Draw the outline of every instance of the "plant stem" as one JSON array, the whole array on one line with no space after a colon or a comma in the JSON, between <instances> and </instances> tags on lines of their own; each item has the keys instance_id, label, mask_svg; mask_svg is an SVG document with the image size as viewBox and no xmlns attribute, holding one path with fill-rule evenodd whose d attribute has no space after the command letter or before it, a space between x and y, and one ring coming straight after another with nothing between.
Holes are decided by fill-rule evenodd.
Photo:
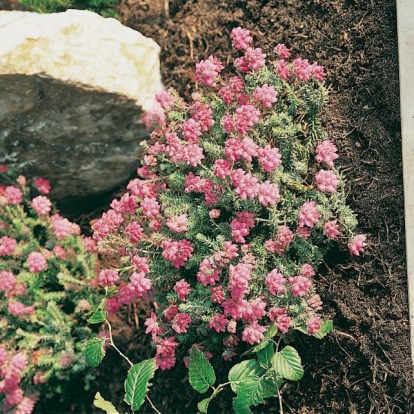
<instances>
[{"instance_id":1,"label":"plant stem","mask_svg":"<svg viewBox=\"0 0 414 414\"><path fill-rule=\"evenodd\" d=\"M162 414L155 406L152 402L148 396L147 394L146 397L146 398L155 412L158 414Z\"/></svg>"},{"instance_id":2,"label":"plant stem","mask_svg":"<svg viewBox=\"0 0 414 414\"><path fill-rule=\"evenodd\" d=\"M107 324L109 329L110 341L110 342L113 347L119 354L122 357L129 363L132 368L133 364L129 359L129 358L124 355L116 346L114 343L113 339L111 326L109 322L106 319L105 321Z\"/></svg>"}]
</instances>

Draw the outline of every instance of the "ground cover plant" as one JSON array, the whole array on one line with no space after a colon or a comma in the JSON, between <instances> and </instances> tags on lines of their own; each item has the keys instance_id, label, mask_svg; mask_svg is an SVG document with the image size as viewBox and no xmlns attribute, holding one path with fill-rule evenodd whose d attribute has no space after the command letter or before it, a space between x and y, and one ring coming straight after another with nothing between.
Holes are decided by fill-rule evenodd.
<instances>
[{"instance_id":1,"label":"ground cover plant","mask_svg":"<svg viewBox=\"0 0 414 414\"><path fill-rule=\"evenodd\" d=\"M86 315L100 300L99 292L89 285L96 275L96 245L93 238L81 236L79 226L58 214L47 196L50 190L50 183L45 178L37 178L30 184L27 179L4 166L0 166L0 409L2 413L30 414L39 398L46 398L58 395L62 392L62 385L75 376L85 386L94 377L84 372L87 365L84 353L88 339L96 334L86 322ZM83 372L83 378L78 375Z\"/></svg>"},{"instance_id":2,"label":"ground cover plant","mask_svg":"<svg viewBox=\"0 0 414 414\"><path fill-rule=\"evenodd\" d=\"M303 374L300 355L285 337L294 330L321 338L332 329L332 322L323 320L319 312L322 303L312 280L323 258L332 247L347 246L351 253L358 256L365 248L365 235L355 234L356 218L345 202L344 179L333 163L338 157L335 145L329 140L320 125L319 114L326 97L324 68L299 57L292 59L289 49L281 43L275 47L279 60L267 64L262 48L254 48L250 30L236 28L231 31L233 46L241 52L234 62L236 74L226 73L224 65L213 55L197 64L195 80L213 90L193 95L193 102L188 104L172 90L156 94L157 106L145 116L146 126L154 128L138 172L140 178L131 180L127 187L129 192L111 203L111 208L93 225L94 237L103 252L121 253L121 267L101 270L98 280L107 289L108 299L100 305L93 317L98 324L124 304L129 304L146 295L154 301L154 311L144 323L156 349L156 356L134 365L121 353L131 365L125 385L125 401L136 411L144 403L149 382L156 369L169 370L176 364L176 347L186 347L190 355L183 362L189 365L189 382L198 393L211 392L197 405L200 412L207 412L210 401L228 384L234 392L233 408L236 413L252 412L249 407L262 403L266 398L278 396L281 402L280 387L284 380L299 380ZM237 355L239 363L229 363L228 383L216 385L214 369L207 359L217 357L231 362ZM88 343L87 356L92 366L98 366L104 357L106 338L97 338ZM116 347L109 329L111 346Z\"/></svg>"}]
</instances>

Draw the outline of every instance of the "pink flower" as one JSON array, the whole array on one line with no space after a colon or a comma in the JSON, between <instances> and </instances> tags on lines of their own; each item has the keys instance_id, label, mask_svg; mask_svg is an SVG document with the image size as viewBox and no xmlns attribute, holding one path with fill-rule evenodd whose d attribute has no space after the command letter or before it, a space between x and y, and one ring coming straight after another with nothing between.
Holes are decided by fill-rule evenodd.
<instances>
[{"instance_id":1,"label":"pink flower","mask_svg":"<svg viewBox=\"0 0 414 414\"><path fill-rule=\"evenodd\" d=\"M156 92L155 98L156 100L160 105L163 109L167 110L174 106L174 98L169 91L165 90L164 90L157 93Z\"/></svg>"},{"instance_id":2,"label":"pink flower","mask_svg":"<svg viewBox=\"0 0 414 414\"><path fill-rule=\"evenodd\" d=\"M283 333L287 333L291 324L291 318L286 314L286 310L282 308L271 308L268 313L269 319L273 322L275 322L278 330Z\"/></svg>"},{"instance_id":3,"label":"pink flower","mask_svg":"<svg viewBox=\"0 0 414 414\"><path fill-rule=\"evenodd\" d=\"M185 279L181 279L175 284L174 289L177 293L180 300L182 301L186 301L186 297L190 294L191 290L190 288L190 284L185 281Z\"/></svg>"},{"instance_id":4,"label":"pink flower","mask_svg":"<svg viewBox=\"0 0 414 414\"><path fill-rule=\"evenodd\" d=\"M7 271L3 270L4 271L0 271L0 291L6 292L12 290L15 286L17 282L17 279L12 272Z\"/></svg>"},{"instance_id":5,"label":"pink flower","mask_svg":"<svg viewBox=\"0 0 414 414\"><path fill-rule=\"evenodd\" d=\"M172 322L172 329L179 334L186 333L191 322L191 319L189 315L185 313L181 313L176 316Z\"/></svg>"},{"instance_id":6,"label":"pink flower","mask_svg":"<svg viewBox=\"0 0 414 414\"><path fill-rule=\"evenodd\" d=\"M282 59L277 62L276 67L277 73L279 74L280 78L287 81L288 79L289 81L290 74L290 70L288 64Z\"/></svg>"},{"instance_id":7,"label":"pink flower","mask_svg":"<svg viewBox=\"0 0 414 414\"><path fill-rule=\"evenodd\" d=\"M152 282L150 279L146 278L144 273L140 272L140 273L135 272L131 274L130 278L131 284L130 282L131 288L132 288L134 293L137 297L141 297L150 290L152 286Z\"/></svg>"},{"instance_id":8,"label":"pink flower","mask_svg":"<svg viewBox=\"0 0 414 414\"><path fill-rule=\"evenodd\" d=\"M46 373L42 371L37 371L35 375L33 377L33 382L35 385L42 384L47 382L47 380L45 377Z\"/></svg>"},{"instance_id":9,"label":"pink flower","mask_svg":"<svg viewBox=\"0 0 414 414\"><path fill-rule=\"evenodd\" d=\"M26 186L27 182L27 180L25 176L23 175L19 175L16 181L23 187Z\"/></svg>"},{"instance_id":10,"label":"pink flower","mask_svg":"<svg viewBox=\"0 0 414 414\"><path fill-rule=\"evenodd\" d=\"M148 216L149 217L154 217L158 215L160 211L160 206L158 202L155 198L149 197L145 197L141 203L141 207L143 211L144 215Z\"/></svg>"},{"instance_id":11,"label":"pink flower","mask_svg":"<svg viewBox=\"0 0 414 414\"><path fill-rule=\"evenodd\" d=\"M39 252L31 252L28 257L27 260L30 272L37 274L38 273L46 269L47 267L47 263L45 258L43 254Z\"/></svg>"},{"instance_id":12,"label":"pink flower","mask_svg":"<svg viewBox=\"0 0 414 414\"><path fill-rule=\"evenodd\" d=\"M125 229L125 233L127 234L129 239L132 243L136 243L142 239L144 233L144 229L135 221L129 223Z\"/></svg>"},{"instance_id":13,"label":"pink flower","mask_svg":"<svg viewBox=\"0 0 414 414\"><path fill-rule=\"evenodd\" d=\"M268 85L269 84L265 84L261 87L256 87L252 94L253 98L254 98L259 101L267 108L271 108L276 101L277 103L277 97L278 93L277 92L273 87Z\"/></svg>"},{"instance_id":14,"label":"pink flower","mask_svg":"<svg viewBox=\"0 0 414 414\"><path fill-rule=\"evenodd\" d=\"M153 107L142 116L142 121L145 125L147 130L150 130L153 126L154 128L158 127L162 127L165 126L166 122L166 116L164 110L156 103Z\"/></svg>"},{"instance_id":15,"label":"pink flower","mask_svg":"<svg viewBox=\"0 0 414 414\"><path fill-rule=\"evenodd\" d=\"M42 214L46 215L50 212L52 204L50 200L47 197L43 196L38 196L33 199L31 204L32 208L36 211L36 213L40 215Z\"/></svg>"},{"instance_id":16,"label":"pink flower","mask_svg":"<svg viewBox=\"0 0 414 414\"><path fill-rule=\"evenodd\" d=\"M165 239L161 244L161 246L164 250L162 254L163 258L171 262L172 262L173 266L177 268L184 266L186 261L188 261L191 256L194 249L192 248L190 243L188 240L172 241L169 239Z\"/></svg>"},{"instance_id":17,"label":"pink flower","mask_svg":"<svg viewBox=\"0 0 414 414\"><path fill-rule=\"evenodd\" d=\"M39 179L34 180L34 184L37 188L38 190L44 194L49 194L51 187L50 182L46 179L40 177Z\"/></svg>"},{"instance_id":18,"label":"pink flower","mask_svg":"<svg viewBox=\"0 0 414 414\"><path fill-rule=\"evenodd\" d=\"M219 314L212 317L209 323L209 327L217 332L226 332L226 328L229 321L228 320L223 314Z\"/></svg>"},{"instance_id":19,"label":"pink flower","mask_svg":"<svg viewBox=\"0 0 414 414\"><path fill-rule=\"evenodd\" d=\"M23 192L18 187L12 186L8 186L4 191L4 193L8 200L11 204L16 205L22 202L23 198Z\"/></svg>"},{"instance_id":20,"label":"pink flower","mask_svg":"<svg viewBox=\"0 0 414 414\"><path fill-rule=\"evenodd\" d=\"M258 197L259 202L264 206L267 207L267 206L276 204L277 202L280 198L279 190L277 186L269 181L270 180L267 180L261 184L259 188Z\"/></svg>"},{"instance_id":21,"label":"pink flower","mask_svg":"<svg viewBox=\"0 0 414 414\"><path fill-rule=\"evenodd\" d=\"M212 110L208 104L198 101L193 104L191 114L194 120L197 121L200 127L204 131L208 131L215 123L212 116Z\"/></svg>"},{"instance_id":22,"label":"pink flower","mask_svg":"<svg viewBox=\"0 0 414 414\"><path fill-rule=\"evenodd\" d=\"M314 62L312 65L312 77L317 80L322 81L320 82L324 81L326 75L324 71L324 67L317 64L317 62Z\"/></svg>"},{"instance_id":23,"label":"pink flower","mask_svg":"<svg viewBox=\"0 0 414 414\"><path fill-rule=\"evenodd\" d=\"M333 172L331 171L321 170L315 174L315 183L316 183L319 190L323 192L334 193L336 193L336 189L339 183L339 180L337 175Z\"/></svg>"},{"instance_id":24,"label":"pink flower","mask_svg":"<svg viewBox=\"0 0 414 414\"><path fill-rule=\"evenodd\" d=\"M314 201L306 201L302 206L299 215L299 226L303 227L304 226L311 228L318 222L321 215L317 210L316 202Z\"/></svg>"},{"instance_id":25,"label":"pink flower","mask_svg":"<svg viewBox=\"0 0 414 414\"><path fill-rule=\"evenodd\" d=\"M161 339L158 341L156 346L157 352L155 359L157 367L162 370L166 370L170 369L175 365L176 361L175 351L175 347L179 345L178 343L174 341L174 337L170 337L165 340Z\"/></svg>"},{"instance_id":26,"label":"pink flower","mask_svg":"<svg viewBox=\"0 0 414 414\"><path fill-rule=\"evenodd\" d=\"M241 142L240 138L231 138L226 141L224 150L226 155L231 161L235 161L237 160L241 157L242 153ZM224 160L218 160L222 164ZM223 173L221 178L225 178L225 176ZM227 162L226 166L227 165L231 166L231 164ZM228 175L227 168L226 170L227 174L225 175Z\"/></svg>"},{"instance_id":27,"label":"pink flower","mask_svg":"<svg viewBox=\"0 0 414 414\"><path fill-rule=\"evenodd\" d=\"M73 355L67 353L63 351L61 357L60 355L59 363L61 367L62 368L66 368L70 366L73 360Z\"/></svg>"},{"instance_id":28,"label":"pink flower","mask_svg":"<svg viewBox=\"0 0 414 414\"><path fill-rule=\"evenodd\" d=\"M146 257L141 257L136 255L131 258L131 261L134 265L136 271L140 273L148 274L150 271L149 265L148 264L148 260L150 260Z\"/></svg>"},{"instance_id":29,"label":"pink flower","mask_svg":"<svg viewBox=\"0 0 414 414\"><path fill-rule=\"evenodd\" d=\"M56 257L61 260L66 260L66 256L67 257L66 251L61 245L57 244L56 244L53 249L53 251Z\"/></svg>"},{"instance_id":30,"label":"pink flower","mask_svg":"<svg viewBox=\"0 0 414 414\"><path fill-rule=\"evenodd\" d=\"M311 286L311 283L307 277L303 276L294 276L296 277L291 277L288 279L292 286L292 295L295 297L300 296L298 297L302 297L305 296L308 292Z\"/></svg>"},{"instance_id":31,"label":"pink flower","mask_svg":"<svg viewBox=\"0 0 414 414\"><path fill-rule=\"evenodd\" d=\"M245 243L244 237L250 235L250 228L255 227L254 217L254 213L242 212L237 212L237 218L233 219L231 223L232 235L236 242L241 243Z\"/></svg>"},{"instance_id":32,"label":"pink flower","mask_svg":"<svg viewBox=\"0 0 414 414\"><path fill-rule=\"evenodd\" d=\"M166 224L169 229L177 233L180 233L185 232L188 230L187 226L187 222L188 218L187 214L181 214L183 215L178 215L172 216L168 218Z\"/></svg>"},{"instance_id":33,"label":"pink flower","mask_svg":"<svg viewBox=\"0 0 414 414\"><path fill-rule=\"evenodd\" d=\"M324 230L325 232L328 237L334 239L338 237L341 233L339 230L339 225L338 225L336 220L332 221L330 221L325 223Z\"/></svg>"},{"instance_id":34,"label":"pink flower","mask_svg":"<svg viewBox=\"0 0 414 414\"><path fill-rule=\"evenodd\" d=\"M308 278L313 277L315 274L315 272L313 268L310 264L306 263L302 265L301 270L301 275Z\"/></svg>"},{"instance_id":35,"label":"pink flower","mask_svg":"<svg viewBox=\"0 0 414 414\"><path fill-rule=\"evenodd\" d=\"M168 308L163 311L163 314L164 316L167 321L171 322L179 312L178 307L177 305L170 305Z\"/></svg>"},{"instance_id":36,"label":"pink flower","mask_svg":"<svg viewBox=\"0 0 414 414\"><path fill-rule=\"evenodd\" d=\"M98 276L98 280L102 287L103 286L114 286L119 279L119 276L117 270L113 269L104 269L99 272Z\"/></svg>"},{"instance_id":37,"label":"pink flower","mask_svg":"<svg viewBox=\"0 0 414 414\"><path fill-rule=\"evenodd\" d=\"M210 297L212 302L220 304L225 300L225 293L222 286L216 286L218 287L214 287L210 288L211 295Z\"/></svg>"},{"instance_id":38,"label":"pink flower","mask_svg":"<svg viewBox=\"0 0 414 414\"><path fill-rule=\"evenodd\" d=\"M281 59L287 59L291 56L291 52L290 51L286 46L285 44L279 44L275 47L275 51Z\"/></svg>"},{"instance_id":39,"label":"pink flower","mask_svg":"<svg viewBox=\"0 0 414 414\"><path fill-rule=\"evenodd\" d=\"M246 161L251 162L252 162L252 158L253 156L257 156L257 151L258 147L256 143L250 138L246 137L247 138L244 138L241 144L241 155Z\"/></svg>"},{"instance_id":40,"label":"pink flower","mask_svg":"<svg viewBox=\"0 0 414 414\"><path fill-rule=\"evenodd\" d=\"M286 280L282 274L275 267L267 276L265 282L268 287L271 294L275 296L279 293L283 292L285 289L285 284Z\"/></svg>"},{"instance_id":41,"label":"pink flower","mask_svg":"<svg viewBox=\"0 0 414 414\"><path fill-rule=\"evenodd\" d=\"M18 301L9 301L8 304L8 310L12 315L16 316L29 315L34 314L34 305L28 306L26 306L22 303Z\"/></svg>"},{"instance_id":42,"label":"pink flower","mask_svg":"<svg viewBox=\"0 0 414 414\"><path fill-rule=\"evenodd\" d=\"M107 298L105 307L105 311L107 311L110 317L116 314L120 308L120 304L117 298L111 297L112 298Z\"/></svg>"},{"instance_id":43,"label":"pink flower","mask_svg":"<svg viewBox=\"0 0 414 414\"><path fill-rule=\"evenodd\" d=\"M236 117L235 121L237 129L240 134L244 134L253 128L255 124L259 122L260 111L252 105L247 104L241 106L236 109Z\"/></svg>"},{"instance_id":44,"label":"pink flower","mask_svg":"<svg viewBox=\"0 0 414 414\"><path fill-rule=\"evenodd\" d=\"M90 237L84 237L83 240L83 244L85 249L89 252L93 252L97 250L97 246L95 241Z\"/></svg>"},{"instance_id":45,"label":"pink flower","mask_svg":"<svg viewBox=\"0 0 414 414\"><path fill-rule=\"evenodd\" d=\"M281 156L280 152L278 148L273 148L269 145L266 145L266 147L257 149L257 152L259 159L260 164L266 172L270 173L276 170L280 166L281 162Z\"/></svg>"},{"instance_id":46,"label":"pink flower","mask_svg":"<svg viewBox=\"0 0 414 414\"><path fill-rule=\"evenodd\" d=\"M200 139L198 139L202 134L200 124L196 121L194 119L190 118L181 125L184 138L190 143L198 143Z\"/></svg>"},{"instance_id":47,"label":"pink flower","mask_svg":"<svg viewBox=\"0 0 414 414\"><path fill-rule=\"evenodd\" d=\"M259 343L264 337L263 332L267 331L266 330L266 327L259 325L257 321L253 321L249 326L245 327L245 328L242 334L242 340L252 345L255 343Z\"/></svg>"},{"instance_id":48,"label":"pink flower","mask_svg":"<svg viewBox=\"0 0 414 414\"><path fill-rule=\"evenodd\" d=\"M254 49L250 47L248 47L245 52L245 59L250 70L257 71L261 68L265 66L266 61L265 63L266 54L263 53L261 48L258 48Z\"/></svg>"},{"instance_id":49,"label":"pink flower","mask_svg":"<svg viewBox=\"0 0 414 414\"><path fill-rule=\"evenodd\" d=\"M209 213L209 217L213 219L216 219L220 217L221 211L218 209L211 209Z\"/></svg>"},{"instance_id":50,"label":"pink flower","mask_svg":"<svg viewBox=\"0 0 414 414\"><path fill-rule=\"evenodd\" d=\"M318 144L315 150L316 154L315 158L318 163L325 162L328 166L332 168L333 166L333 161L334 161L338 158L336 146L329 140L325 140Z\"/></svg>"},{"instance_id":51,"label":"pink flower","mask_svg":"<svg viewBox=\"0 0 414 414\"><path fill-rule=\"evenodd\" d=\"M162 333L162 330L159 325L157 319L157 315L153 312L151 312L151 317L146 319L144 325L148 327L147 328L145 332L147 334L152 333L150 334L154 337Z\"/></svg>"},{"instance_id":52,"label":"pink flower","mask_svg":"<svg viewBox=\"0 0 414 414\"><path fill-rule=\"evenodd\" d=\"M226 315L230 315L233 319L237 320L242 318L243 312L245 308L246 301L242 299L240 300L229 299L225 301L220 305L224 308L224 314Z\"/></svg>"},{"instance_id":53,"label":"pink flower","mask_svg":"<svg viewBox=\"0 0 414 414\"><path fill-rule=\"evenodd\" d=\"M262 300L262 297L259 297L246 303L245 308L243 312L242 318L244 322L248 322L257 321L261 319L266 314L266 310L265 309L267 305L267 303Z\"/></svg>"},{"instance_id":54,"label":"pink flower","mask_svg":"<svg viewBox=\"0 0 414 414\"><path fill-rule=\"evenodd\" d=\"M315 334L316 333L320 330L321 326L321 321L319 317L315 317L308 321L307 326L308 334L311 335Z\"/></svg>"},{"instance_id":55,"label":"pink flower","mask_svg":"<svg viewBox=\"0 0 414 414\"><path fill-rule=\"evenodd\" d=\"M208 86L215 87L217 86L216 82L220 73L224 68L222 64L219 59L218 59L211 54L207 60L203 60L196 64L196 68L195 81L200 82Z\"/></svg>"},{"instance_id":56,"label":"pink flower","mask_svg":"<svg viewBox=\"0 0 414 414\"><path fill-rule=\"evenodd\" d=\"M265 247L267 250L275 252L279 254L283 254L293 239L293 232L286 226L278 226L278 232L276 236L275 240L267 240L265 243Z\"/></svg>"},{"instance_id":57,"label":"pink flower","mask_svg":"<svg viewBox=\"0 0 414 414\"><path fill-rule=\"evenodd\" d=\"M243 49L245 50L250 47L253 40L253 39L250 35L250 30L237 27L238 28L233 28L231 33L230 36L233 40L233 47L237 49Z\"/></svg>"},{"instance_id":58,"label":"pink flower","mask_svg":"<svg viewBox=\"0 0 414 414\"><path fill-rule=\"evenodd\" d=\"M14 239L7 236L4 236L0 238L0 256L13 255L14 251L17 246L17 241Z\"/></svg>"},{"instance_id":59,"label":"pink flower","mask_svg":"<svg viewBox=\"0 0 414 414\"><path fill-rule=\"evenodd\" d=\"M297 79L306 81L310 79L312 75L312 69L313 71L312 65L310 65L307 59L304 59L298 58L294 60L294 72L297 78Z\"/></svg>"},{"instance_id":60,"label":"pink flower","mask_svg":"<svg viewBox=\"0 0 414 414\"><path fill-rule=\"evenodd\" d=\"M55 214L51 216L51 222L53 230L54 235L60 240L65 238L71 235L72 233L72 224L68 219L64 218L58 214Z\"/></svg>"},{"instance_id":61,"label":"pink flower","mask_svg":"<svg viewBox=\"0 0 414 414\"><path fill-rule=\"evenodd\" d=\"M228 289L233 300L241 300L248 290L248 284L251 279L251 272L252 268L248 265L243 263L239 263L236 265L230 265L229 267L230 283Z\"/></svg>"},{"instance_id":62,"label":"pink flower","mask_svg":"<svg viewBox=\"0 0 414 414\"><path fill-rule=\"evenodd\" d=\"M204 286L211 285L215 285L216 281L220 280L219 274L222 272L215 268L213 266L207 258L206 258L201 262L199 271L197 274L197 280Z\"/></svg>"},{"instance_id":63,"label":"pink flower","mask_svg":"<svg viewBox=\"0 0 414 414\"><path fill-rule=\"evenodd\" d=\"M348 247L352 254L359 257L359 253L364 251L364 247L366 246L365 239L366 241L366 236L361 234L354 237L350 243L349 242Z\"/></svg>"},{"instance_id":64,"label":"pink flower","mask_svg":"<svg viewBox=\"0 0 414 414\"><path fill-rule=\"evenodd\" d=\"M0 164L0 172L6 172L8 171L8 167L4 165Z\"/></svg>"}]
</instances>

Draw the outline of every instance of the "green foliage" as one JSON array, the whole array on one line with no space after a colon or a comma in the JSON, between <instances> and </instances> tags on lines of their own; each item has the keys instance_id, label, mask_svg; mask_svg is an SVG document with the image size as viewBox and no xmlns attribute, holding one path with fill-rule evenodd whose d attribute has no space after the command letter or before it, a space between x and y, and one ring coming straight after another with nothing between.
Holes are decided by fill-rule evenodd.
<instances>
[{"instance_id":1,"label":"green foliage","mask_svg":"<svg viewBox=\"0 0 414 414\"><path fill-rule=\"evenodd\" d=\"M107 401L101 396L99 392L97 392L95 396L94 403L93 401L94 406L103 410L108 414L119 414L115 407L111 403Z\"/></svg>"},{"instance_id":2,"label":"green foliage","mask_svg":"<svg viewBox=\"0 0 414 414\"><path fill-rule=\"evenodd\" d=\"M155 359L147 359L131 367L125 382L125 402L131 406L132 410L138 410L144 402L149 386L149 380L153 378L156 368Z\"/></svg>"},{"instance_id":3,"label":"green foliage","mask_svg":"<svg viewBox=\"0 0 414 414\"><path fill-rule=\"evenodd\" d=\"M210 386L214 385L216 378L213 367L211 365L207 360L202 351L200 351L197 347L193 346L191 350L189 364L189 381L191 385L197 392L202 393L206 392Z\"/></svg>"},{"instance_id":4,"label":"green foliage","mask_svg":"<svg viewBox=\"0 0 414 414\"><path fill-rule=\"evenodd\" d=\"M88 364L92 367L97 367L102 361L106 353L105 348L105 344L106 338L92 338L88 343L86 349L85 354Z\"/></svg>"},{"instance_id":5,"label":"green foliage","mask_svg":"<svg viewBox=\"0 0 414 414\"><path fill-rule=\"evenodd\" d=\"M117 16L116 8L119 3L119 0L18 0L19 3L30 8L34 11L40 13L50 13L61 12L70 9L86 9L102 15L104 17L112 17L116 18Z\"/></svg>"},{"instance_id":6,"label":"green foliage","mask_svg":"<svg viewBox=\"0 0 414 414\"><path fill-rule=\"evenodd\" d=\"M6 348L8 355L5 367L17 353L24 354L27 360L27 367L22 376L19 386L24 390L25 395L29 395L36 391L47 397L61 391L61 381L68 382L74 374L89 368L84 354L89 339L96 335L87 325L87 312L99 302L103 294L90 288L89 283L96 275L96 253L87 250L86 242L93 248L94 242L78 234L79 227L68 221L63 222L70 230L65 236L56 234L51 217L55 212L54 219L66 220L59 216L53 206L50 213L37 213L32 200L43 193L37 188L25 183L26 179L10 169L0 167L0 251L3 247L3 243L12 240L16 245L14 249L0 253L0 322L0 348ZM40 269L30 267L29 256L34 252L45 260ZM22 200L15 200L4 197L9 188L20 194ZM46 380L38 382L38 377ZM0 391L0 400L4 397Z\"/></svg>"},{"instance_id":7,"label":"green foliage","mask_svg":"<svg viewBox=\"0 0 414 414\"><path fill-rule=\"evenodd\" d=\"M304 373L300 357L297 352L294 348L290 346L286 346L280 351L275 353L272 359L272 363L275 370L279 375L286 379L297 381L301 379Z\"/></svg>"}]
</instances>

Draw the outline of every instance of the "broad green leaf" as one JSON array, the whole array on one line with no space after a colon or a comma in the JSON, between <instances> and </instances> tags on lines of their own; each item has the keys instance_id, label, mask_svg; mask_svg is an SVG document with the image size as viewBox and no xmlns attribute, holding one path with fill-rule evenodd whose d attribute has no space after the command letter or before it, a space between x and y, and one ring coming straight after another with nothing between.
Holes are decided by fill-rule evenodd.
<instances>
[{"instance_id":1,"label":"broad green leaf","mask_svg":"<svg viewBox=\"0 0 414 414\"><path fill-rule=\"evenodd\" d=\"M327 335L333 328L333 321L331 320L327 320L329 321L322 321L320 331L313 335L313 336L319 339L320 339Z\"/></svg>"},{"instance_id":2,"label":"broad green leaf","mask_svg":"<svg viewBox=\"0 0 414 414\"><path fill-rule=\"evenodd\" d=\"M125 396L124 401L131 406L132 410L138 410L142 405L145 399L149 385L149 380L153 378L156 368L155 358L145 360L131 367L128 373L125 383Z\"/></svg>"},{"instance_id":3,"label":"broad green leaf","mask_svg":"<svg viewBox=\"0 0 414 414\"><path fill-rule=\"evenodd\" d=\"M246 360L232 367L229 373L228 378L231 383L231 387L234 392L238 394L238 389L241 382L249 378L257 378L265 373L264 369L260 367L259 363L255 360Z\"/></svg>"},{"instance_id":4,"label":"broad green leaf","mask_svg":"<svg viewBox=\"0 0 414 414\"><path fill-rule=\"evenodd\" d=\"M113 405L102 397L99 392L97 392L93 403L94 406L103 410L108 414L119 414L119 413Z\"/></svg>"},{"instance_id":5,"label":"broad green leaf","mask_svg":"<svg viewBox=\"0 0 414 414\"><path fill-rule=\"evenodd\" d=\"M265 369L269 369L272 365L272 361L271 361L274 355L274 347L273 343L268 343L266 347L261 350L257 352L257 358L260 365L262 367Z\"/></svg>"},{"instance_id":6,"label":"broad green leaf","mask_svg":"<svg viewBox=\"0 0 414 414\"><path fill-rule=\"evenodd\" d=\"M106 318L108 313L109 312L97 310L99 311L95 311L92 315L87 321L92 324L95 324L103 322Z\"/></svg>"},{"instance_id":7,"label":"broad green leaf","mask_svg":"<svg viewBox=\"0 0 414 414\"><path fill-rule=\"evenodd\" d=\"M189 368L189 381L191 385L197 392L202 393L206 392L210 386L214 384L216 380L215 372L212 366L208 361L202 352L197 347L193 346L190 353Z\"/></svg>"},{"instance_id":8,"label":"broad green leaf","mask_svg":"<svg viewBox=\"0 0 414 414\"><path fill-rule=\"evenodd\" d=\"M86 347L85 354L87 361L91 367L97 367L102 361L106 353L105 349L105 345L106 338L101 338L95 337L95 338L90 339Z\"/></svg>"},{"instance_id":9,"label":"broad green leaf","mask_svg":"<svg viewBox=\"0 0 414 414\"><path fill-rule=\"evenodd\" d=\"M202 413L207 413L208 407L211 400L211 398L206 398L199 402L197 406L199 411Z\"/></svg>"},{"instance_id":10,"label":"broad green leaf","mask_svg":"<svg viewBox=\"0 0 414 414\"><path fill-rule=\"evenodd\" d=\"M243 400L238 397L234 398L233 399L233 407L235 414L253 414L253 413L250 409L248 404L246 405Z\"/></svg>"},{"instance_id":11,"label":"broad green leaf","mask_svg":"<svg viewBox=\"0 0 414 414\"><path fill-rule=\"evenodd\" d=\"M283 378L296 381L302 378L304 374L303 368L301 364L301 359L298 353L292 346L287 346L280 351L276 353L272 359L272 363L274 368Z\"/></svg>"}]
</instances>

